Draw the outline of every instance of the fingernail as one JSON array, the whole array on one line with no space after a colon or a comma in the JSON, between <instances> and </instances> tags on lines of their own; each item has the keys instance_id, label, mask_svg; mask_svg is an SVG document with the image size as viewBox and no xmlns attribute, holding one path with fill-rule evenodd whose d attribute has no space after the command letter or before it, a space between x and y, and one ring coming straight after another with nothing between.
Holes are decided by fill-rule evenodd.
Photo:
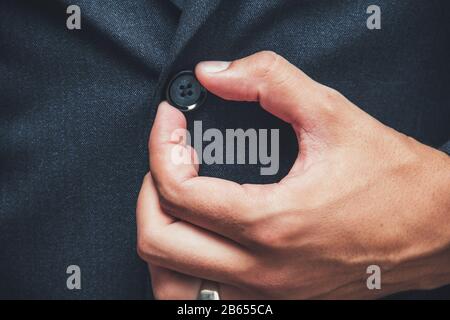
<instances>
[{"instance_id":1,"label":"fingernail","mask_svg":"<svg viewBox=\"0 0 450 320\"><path fill-rule=\"evenodd\" d=\"M206 62L201 62L199 65L200 68L207 73L217 73L225 70L230 66L231 62L219 61L204 61Z\"/></svg>"}]
</instances>

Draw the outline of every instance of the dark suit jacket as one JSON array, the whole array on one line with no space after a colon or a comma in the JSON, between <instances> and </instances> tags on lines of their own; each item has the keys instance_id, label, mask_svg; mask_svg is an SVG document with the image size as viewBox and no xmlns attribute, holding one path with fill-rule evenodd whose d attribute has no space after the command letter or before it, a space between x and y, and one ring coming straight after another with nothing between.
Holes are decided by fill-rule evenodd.
<instances>
[{"instance_id":1,"label":"dark suit jacket","mask_svg":"<svg viewBox=\"0 0 450 320\"><path fill-rule=\"evenodd\" d=\"M438 149L450 139L449 24L449 1L427 0L341 0L250 0L246 1L216 0L133 0L127 1L55 0L51 1L0 0L0 298L148 298L152 296L147 269L136 253L135 203L142 179L148 168L147 140L158 103L163 97L166 82L175 72L191 68L201 60L229 60L267 49L276 51L318 81L339 90L360 107L384 123ZM188 116L189 122L202 119L204 128L280 128L282 145L279 175L259 176L259 166L203 165L201 173L241 182L264 183L278 180L287 173L297 152L296 140L289 126L265 112L255 104L226 102L210 95L205 106ZM82 30L69 31L66 27L66 7L72 4L80 5L82 13ZM70 291L66 287L66 267L73 264L81 266L83 289ZM366 8L374 3L382 9L382 30L368 30ZM450 297L446 288L431 292L406 294L401 297Z\"/></svg>"}]
</instances>

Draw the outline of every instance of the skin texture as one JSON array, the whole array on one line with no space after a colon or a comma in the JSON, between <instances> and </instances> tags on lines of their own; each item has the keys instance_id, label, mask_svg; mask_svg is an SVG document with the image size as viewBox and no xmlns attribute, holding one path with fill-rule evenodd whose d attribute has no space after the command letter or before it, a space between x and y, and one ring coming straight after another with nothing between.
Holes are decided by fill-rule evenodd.
<instances>
[{"instance_id":1,"label":"skin texture","mask_svg":"<svg viewBox=\"0 0 450 320\"><path fill-rule=\"evenodd\" d=\"M203 278L218 282L222 299L371 299L410 289L431 289L450 283L450 159L447 155L424 145L384 125L357 107L336 91L314 81L283 58L272 52L261 52L233 62L202 62L195 68L198 79L209 91L227 100L258 101L262 108L292 125L297 135L300 152L290 173L280 182L268 185L243 185L220 179L199 176L192 149L173 137L173 131L187 127L184 115L165 101L160 104L149 142L150 172L144 179L137 206L138 253L149 265L154 293L157 299L196 299ZM382 290L367 290L367 266L380 265L382 273ZM173 148L183 148L188 161L181 165L171 160Z\"/></svg>"}]
</instances>

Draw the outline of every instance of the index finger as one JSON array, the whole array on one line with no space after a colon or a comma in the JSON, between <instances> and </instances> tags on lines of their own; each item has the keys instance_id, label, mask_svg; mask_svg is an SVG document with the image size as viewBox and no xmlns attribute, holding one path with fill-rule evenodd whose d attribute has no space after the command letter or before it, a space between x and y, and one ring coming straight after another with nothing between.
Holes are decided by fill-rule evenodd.
<instances>
[{"instance_id":1,"label":"index finger","mask_svg":"<svg viewBox=\"0 0 450 320\"><path fill-rule=\"evenodd\" d=\"M182 152L190 153L195 151L190 147L184 146L182 142L183 138L173 133L186 128L186 122L183 113L163 101L159 106L149 143L150 165L152 175L161 198L161 203L165 211L176 217L240 242L246 241L245 229L248 224L262 216L266 212L273 212L275 206L281 206L282 202L272 200L281 194L281 187L276 184L268 185L241 185L231 181L215 178L198 176L198 169L194 161L196 157ZM173 158L182 153L179 159Z\"/></svg>"}]
</instances>

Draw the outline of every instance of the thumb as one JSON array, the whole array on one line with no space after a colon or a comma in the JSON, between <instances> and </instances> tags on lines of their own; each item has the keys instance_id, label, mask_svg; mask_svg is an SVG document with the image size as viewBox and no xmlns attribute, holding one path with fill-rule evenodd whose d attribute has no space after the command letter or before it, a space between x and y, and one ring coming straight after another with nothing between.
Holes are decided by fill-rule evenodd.
<instances>
[{"instance_id":1,"label":"thumb","mask_svg":"<svg viewBox=\"0 0 450 320\"><path fill-rule=\"evenodd\" d=\"M297 132L305 131L316 136L322 133L329 133L330 129L343 111L342 104L332 100L339 100L341 96L334 90L322 85L308 77L306 74L277 54L269 51L263 51L241 59L230 62L207 61L199 63L196 68L196 75L198 79L206 89L220 97L228 100L247 101L258 101L264 109L279 118L291 124Z\"/></svg>"}]
</instances>

